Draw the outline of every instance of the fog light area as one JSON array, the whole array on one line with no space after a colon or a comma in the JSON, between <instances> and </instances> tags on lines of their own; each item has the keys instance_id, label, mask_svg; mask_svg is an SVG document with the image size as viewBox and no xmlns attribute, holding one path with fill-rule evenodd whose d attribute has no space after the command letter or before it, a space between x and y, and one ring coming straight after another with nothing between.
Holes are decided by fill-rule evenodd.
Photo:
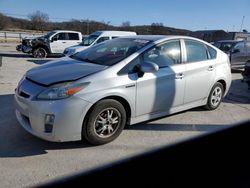
<instances>
[{"instance_id":1,"label":"fog light area","mask_svg":"<svg viewBox=\"0 0 250 188\"><path fill-rule=\"evenodd\" d=\"M55 116L52 114L46 114L45 117L45 121L44 132L49 133L51 133L53 129L53 127Z\"/></svg>"}]
</instances>

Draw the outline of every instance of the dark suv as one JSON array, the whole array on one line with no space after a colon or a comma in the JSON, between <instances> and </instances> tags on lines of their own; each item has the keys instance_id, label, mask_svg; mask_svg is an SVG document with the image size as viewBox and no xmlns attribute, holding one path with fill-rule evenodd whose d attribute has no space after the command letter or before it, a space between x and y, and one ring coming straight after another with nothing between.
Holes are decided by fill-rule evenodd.
<instances>
[{"instance_id":1,"label":"dark suv","mask_svg":"<svg viewBox=\"0 0 250 188\"><path fill-rule=\"evenodd\" d=\"M241 41L237 43L236 43L230 51L230 61L232 65L245 65L248 60L249 62L250 58L250 41Z\"/></svg>"},{"instance_id":2,"label":"dark suv","mask_svg":"<svg viewBox=\"0 0 250 188\"><path fill-rule=\"evenodd\" d=\"M230 40L221 40L223 41L218 41L211 43L218 48L226 53L227 53L240 41Z\"/></svg>"},{"instance_id":3,"label":"dark suv","mask_svg":"<svg viewBox=\"0 0 250 188\"><path fill-rule=\"evenodd\" d=\"M231 65L233 66L244 65L249 59L250 61L250 41L242 41L228 40L224 40L222 41L218 41L213 43L213 45L220 49L229 55Z\"/></svg>"}]
</instances>

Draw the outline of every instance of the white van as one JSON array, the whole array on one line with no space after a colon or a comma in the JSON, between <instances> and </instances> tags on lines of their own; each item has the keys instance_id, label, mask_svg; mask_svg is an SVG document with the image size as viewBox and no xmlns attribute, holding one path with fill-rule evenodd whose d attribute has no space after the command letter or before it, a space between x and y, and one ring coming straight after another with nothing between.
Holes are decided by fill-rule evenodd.
<instances>
[{"instance_id":1,"label":"white van","mask_svg":"<svg viewBox=\"0 0 250 188\"><path fill-rule=\"evenodd\" d=\"M88 37L83 40L83 42L78 45L66 48L64 51L64 55L68 56L72 55L89 47L104 41L113 39L119 37L123 36L127 36L136 35L136 33L135 32L123 31L96 31L88 36Z\"/></svg>"}]
</instances>

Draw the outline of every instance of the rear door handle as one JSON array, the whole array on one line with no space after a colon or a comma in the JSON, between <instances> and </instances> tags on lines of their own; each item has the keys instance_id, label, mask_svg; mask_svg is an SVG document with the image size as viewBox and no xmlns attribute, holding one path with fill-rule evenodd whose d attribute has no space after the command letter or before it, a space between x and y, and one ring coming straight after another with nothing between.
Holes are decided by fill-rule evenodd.
<instances>
[{"instance_id":1,"label":"rear door handle","mask_svg":"<svg viewBox=\"0 0 250 188\"><path fill-rule=\"evenodd\" d=\"M63 42L61 43L65 43L67 42Z\"/></svg>"},{"instance_id":2,"label":"rear door handle","mask_svg":"<svg viewBox=\"0 0 250 188\"><path fill-rule=\"evenodd\" d=\"M178 73L177 75L176 73L175 79L181 79L185 76L184 75L183 73Z\"/></svg>"},{"instance_id":3,"label":"rear door handle","mask_svg":"<svg viewBox=\"0 0 250 188\"><path fill-rule=\"evenodd\" d=\"M213 71L214 69L214 67L213 66L209 66L207 70L209 71Z\"/></svg>"}]
</instances>

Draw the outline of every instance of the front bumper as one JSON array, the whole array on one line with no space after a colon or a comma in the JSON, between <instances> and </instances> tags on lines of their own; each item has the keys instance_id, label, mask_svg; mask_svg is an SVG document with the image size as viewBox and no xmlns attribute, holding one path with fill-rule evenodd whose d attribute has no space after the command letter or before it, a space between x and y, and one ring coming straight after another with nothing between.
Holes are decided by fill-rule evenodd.
<instances>
[{"instance_id":1,"label":"front bumper","mask_svg":"<svg viewBox=\"0 0 250 188\"><path fill-rule=\"evenodd\" d=\"M22 44L20 44L16 46L16 50L18 51L22 51Z\"/></svg>"},{"instance_id":2,"label":"front bumper","mask_svg":"<svg viewBox=\"0 0 250 188\"><path fill-rule=\"evenodd\" d=\"M28 46L22 45L24 44L20 44L16 46L16 50L18 51L22 51L24 53L31 53L32 52L32 48Z\"/></svg>"},{"instance_id":3,"label":"front bumper","mask_svg":"<svg viewBox=\"0 0 250 188\"><path fill-rule=\"evenodd\" d=\"M17 119L24 129L34 135L45 140L56 142L72 141L81 140L82 136L81 134L82 130L82 126L83 120L88 108L92 105L88 102L78 97L73 96L69 98L60 100L48 101L37 101L29 99L24 98L20 96L16 92L15 97L16 115ZM55 117L52 132L48 133L45 130L45 118L46 114L53 114Z\"/></svg>"}]
</instances>

